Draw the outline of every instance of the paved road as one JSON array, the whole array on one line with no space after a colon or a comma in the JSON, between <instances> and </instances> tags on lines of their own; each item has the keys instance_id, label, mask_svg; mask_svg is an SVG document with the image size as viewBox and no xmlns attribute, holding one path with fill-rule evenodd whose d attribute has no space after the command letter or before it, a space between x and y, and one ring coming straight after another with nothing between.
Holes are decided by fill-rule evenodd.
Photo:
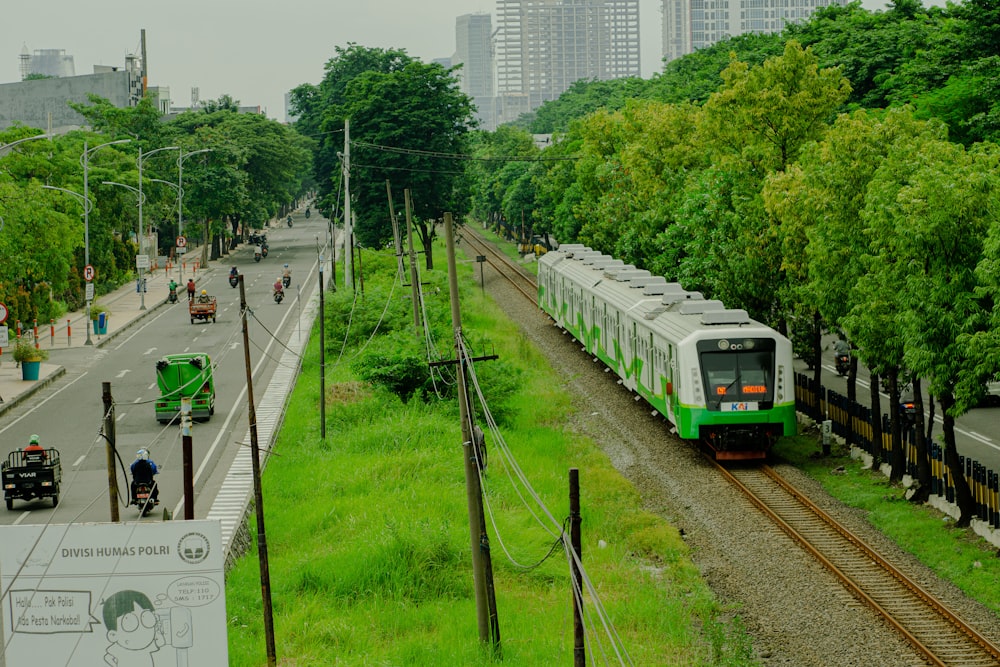
<instances>
[{"instance_id":1,"label":"paved road","mask_svg":"<svg viewBox=\"0 0 1000 667\"><path fill-rule=\"evenodd\" d=\"M182 463L179 427L159 425L154 418L152 401L157 397L154 363L163 354L188 351L208 351L216 367L217 407L212 420L194 425L195 517L206 517L227 471L241 449L247 427L245 357L239 313L239 291L228 286L228 265L236 264L244 276L248 304L255 316L249 325L255 397L259 406L290 336L308 336L299 323L303 302L317 291L317 242L326 238L327 221L315 215L308 221L298 214L294 228L280 227L269 230L270 256L258 263L252 260L252 250L244 248L198 272L199 287L218 297L217 323L190 323L185 297L177 304L164 304L166 278L153 276L145 296L147 311L131 318L130 327L120 322L134 305L135 289L119 291L112 322L119 318L120 329L94 347L79 343L59 349L59 337L49 342L53 353L46 371L51 383L32 395L13 393L6 378L0 379L0 391L8 391L0 421L0 435L10 450L27 441L29 433L41 434L43 444L61 449L64 481L60 506L54 510L47 501L15 502L14 511L0 513L0 524L110 520L106 448L100 435L102 416L101 383L109 381L115 401L116 440L122 460L118 470L119 486L127 489L121 467L129 465L137 448L146 446L163 472L159 477L162 505L182 516ZM270 287L286 262L293 268L293 283L283 304L274 304ZM135 508L119 508L123 520L135 520ZM291 382L282 375L281 384Z\"/></svg>"},{"instance_id":2,"label":"paved road","mask_svg":"<svg viewBox=\"0 0 1000 667\"><path fill-rule=\"evenodd\" d=\"M1000 407L975 408L956 420L956 442L960 454L969 457L994 471L1000 471ZM825 339L826 347L823 357L822 383L826 387L843 395L847 395L847 378L836 375L832 348L832 338ZM858 401L866 405L870 404L870 375L867 369L859 364L858 373ZM941 406L937 405L935 409L935 437L942 435ZM796 372L812 374L801 360L796 360ZM888 412L889 397L885 392L881 390L883 412ZM924 395L925 411L929 404L924 383Z\"/></svg>"}]
</instances>

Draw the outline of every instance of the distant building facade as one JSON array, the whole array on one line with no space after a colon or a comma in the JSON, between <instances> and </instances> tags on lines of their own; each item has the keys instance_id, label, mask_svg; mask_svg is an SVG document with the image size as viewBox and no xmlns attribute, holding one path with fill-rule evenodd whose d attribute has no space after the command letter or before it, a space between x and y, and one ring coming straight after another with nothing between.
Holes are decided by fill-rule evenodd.
<instances>
[{"instance_id":1,"label":"distant building facade","mask_svg":"<svg viewBox=\"0 0 1000 667\"><path fill-rule=\"evenodd\" d=\"M20 57L20 73L22 81L32 75L41 75L51 77L70 77L75 76L75 69L73 56L60 49L42 49L29 53L26 45L22 50Z\"/></svg>"},{"instance_id":2,"label":"distant building facade","mask_svg":"<svg viewBox=\"0 0 1000 667\"><path fill-rule=\"evenodd\" d=\"M640 75L639 0L497 0L498 29L496 39L497 96L497 124L508 122L548 101L556 99L575 82L581 79L606 80Z\"/></svg>"},{"instance_id":3,"label":"distant building facade","mask_svg":"<svg viewBox=\"0 0 1000 667\"><path fill-rule=\"evenodd\" d=\"M477 109L476 115L482 129L491 131L496 128L495 105L494 64L492 38L492 20L489 14L478 13L459 16L456 21L456 52L451 61L456 65L461 64L462 68L458 72L461 90L472 99Z\"/></svg>"},{"instance_id":4,"label":"distant building facade","mask_svg":"<svg viewBox=\"0 0 1000 667\"><path fill-rule=\"evenodd\" d=\"M806 20L819 8L832 5L846 6L848 0L663 0L662 44L664 61L670 61L728 38L748 33L778 33L788 24Z\"/></svg>"},{"instance_id":5,"label":"distant building facade","mask_svg":"<svg viewBox=\"0 0 1000 667\"><path fill-rule=\"evenodd\" d=\"M15 124L19 124L59 133L82 127L86 124L86 119L68 106L68 102L89 104L88 95L93 94L109 100L114 106L122 108L136 106L143 96L142 75L137 57L129 56L124 68L100 67L94 74L29 80L14 83L0 84L0 129L5 129Z\"/></svg>"}]
</instances>

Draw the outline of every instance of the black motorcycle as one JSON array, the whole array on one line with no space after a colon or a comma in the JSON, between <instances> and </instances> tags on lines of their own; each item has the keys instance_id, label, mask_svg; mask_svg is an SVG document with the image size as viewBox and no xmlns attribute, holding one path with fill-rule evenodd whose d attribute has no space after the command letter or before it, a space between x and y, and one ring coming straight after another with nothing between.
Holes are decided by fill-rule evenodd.
<instances>
[{"instance_id":1,"label":"black motorcycle","mask_svg":"<svg viewBox=\"0 0 1000 667\"><path fill-rule=\"evenodd\" d=\"M256 262L260 262L262 257L263 251L264 250L260 247L259 247L255 249L254 256L254 261Z\"/></svg>"},{"instance_id":2,"label":"black motorcycle","mask_svg":"<svg viewBox=\"0 0 1000 667\"><path fill-rule=\"evenodd\" d=\"M837 354L835 360L835 366L837 374L841 376L845 376L849 373L850 367L850 356L847 354Z\"/></svg>"},{"instance_id":3,"label":"black motorcycle","mask_svg":"<svg viewBox=\"0 0 1000 667\"><path fill-rule=\"evenodd\" d=\"M177 302L178 298L176 288L170 288L168 294L168 302L172 304Z\"/></svg>"},{"instance_id":4,"label":"black motorcycle","mask_svg":"<svg viewBox=\"0 0 1000 667\"><path fill-rule=\"evenodd\" d=\"M307 220L310 216L310 210L308 207L305 211L304 215Z\"/></svg>"},{"instance_id":5,"label":"black motorcycle","mask_svg":"<svg viewBox=\"0 0 1000 667\"><path fill-rule=\"evenodd\" d=\"M238 275L234 274L230 274L229 279L229 283L231 287L235 288L238 286L239 278L238 280Z\"/></svg>"},{"instance_id":6,"label":"black motorcycle","mask_svg":"<svg viewBox=\"0 0 1000 667\"><path fill-rule=\"evenodd\" d=\"M264 243L261 247L261 256L266 257L268 253L268 246Z\"/></svg>"},{"instance_id":7,"label":"black motorcycle","mask_svg":"<svg viewBox=\"0 0 1000 667\"><path fill-rule=\"evenodd\" d=\"M160 501L153 497L153 484L150 482L133 480L131 486L131 492L130 505L134 505L139 509L141 516L147 516Z\"/></svg>"},{"instance_id":8,"label":"black motorcycle","mask_svg":"<svg viewBox=\"0 0 1000 667\"><path fill-rule=\"evenodd\" d=\"M275 303L280 304L284 298L284 294L283 290L274 290L273 296Z\"/></svg>"},{"instance_id":9,"label":"black motorcycle","mask_svg":"<svg viewBox=\"0 0 1000 667\"><path fill-rule=\"evenodd\" d=\"M289 215L287 218L287 225L290 229L293 225L293 221L291 216Z\"/></svg>"},{"instance_id":10,"label":"black motorcycle","mask_svg":"<svg viewBox=\"0 0 1000 667\"><path fill-rule=\"evenodd\" d=\"M282 277L282 284L284 288L288 288L290 285L290 275L286 275Z\"/></svg>"}]
</instances>

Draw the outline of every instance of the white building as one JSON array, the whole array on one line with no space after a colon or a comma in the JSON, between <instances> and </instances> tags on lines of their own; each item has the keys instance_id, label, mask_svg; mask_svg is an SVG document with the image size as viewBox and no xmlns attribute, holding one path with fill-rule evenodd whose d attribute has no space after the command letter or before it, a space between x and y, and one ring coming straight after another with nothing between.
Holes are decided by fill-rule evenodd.
<instances>
[{"instance_id":1,"label":"white building","mask_svg":"<svg viewBox=\"0 0 1000 667\"><path fill-rule=\"evenodd\" d=\"M457 72L462 92L472 98L477 110L477 118L482 129L491 131L496 129L495 104L494 65L492 41L492 23L490 14L478 13L459 16L456 21L456 51L452 59L452 65L462 64L462 68Z\"/></svg>"}]
</instances>

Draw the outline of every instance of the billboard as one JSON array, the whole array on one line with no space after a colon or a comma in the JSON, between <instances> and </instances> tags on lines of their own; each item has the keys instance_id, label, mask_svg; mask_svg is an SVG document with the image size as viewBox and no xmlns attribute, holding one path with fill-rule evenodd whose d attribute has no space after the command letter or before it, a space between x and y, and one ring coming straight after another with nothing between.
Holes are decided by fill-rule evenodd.
<instances>
[{"instance_id":1,"label":"billboard","mask_svg":"<svg viewBox=\"0 0 1000 667\"><path fill-rule=\"evenodd\" d=\"M4 643L0 667L38 664L89 667L96 665L159 667L228 664L223 559L218 521L169 521L160 523L41 525L0 526L0 614Z\"/></svg>"}]
</instances>

